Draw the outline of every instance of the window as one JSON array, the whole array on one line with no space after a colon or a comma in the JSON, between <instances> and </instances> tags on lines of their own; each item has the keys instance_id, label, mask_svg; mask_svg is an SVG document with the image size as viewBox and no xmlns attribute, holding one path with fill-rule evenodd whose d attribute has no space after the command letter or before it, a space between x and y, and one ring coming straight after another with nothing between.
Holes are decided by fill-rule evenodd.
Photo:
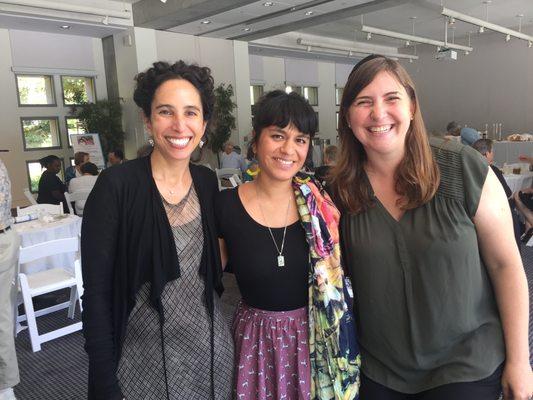
<instances>
[{"instance_id":1,"label":"window","mask_svg":"<svg viewBox=\"0 0 533 400\"><path fill-rule=\"evenodd\" d=\"M86 132L80 120L80 119L73 117L66 117L66 122L67 132L69 147L72 147L71 136L69 135L78 134L82 134L86 133Z\"/></svg>"},{"instance_id":2,"label":"window","mask_svg":"<svg viewBox=\"0 0 533 400\"><path fill-rule=\"evenodd\" d=\"M339 125L339 113L337 110L336 115L336 128L338 131Z\"/></svg>"},{"instance_id":3,"label":"window","mask_svg":"<svg viewBox=\"0 0 533 400\"><path fill-rule=\"evenodd\" d=\"M38 193L38 186L40 178L42 174L45 169L41 167L41 166L38 160L30 160L26 161L26 165L28 177L29 188L32 193ZM61 169L58 175L63 182L64 180L64 163L63 159L59 159L61 160Z\"/></svg>"},{"instance_id":4,"label":"window","mask_svg":"<svg viewBox=\"0 0 533 400\"><path fill-rule=\"evenodd\" d=\"M341 104L342 96L344 88L342 87L336 87L335 89L336 105L340 105Z\"/></svg>"},{"instance_id":5,"label":"window","mask_svg":"<svg viewBox=\"0 0 533 400\"><path fill-rule=\"evenodd\" d=\"M264 92L264 87L261 85L251 85L250 88L250 93L251 105L255 105Z\"/></svg>"},{"instance_id":6,"label":"window","mask_svg":"<svg viewBox=\"0 0 533 400\"><path fill-rule=\"evenodd\" d=\"M308 100L309 104L313 106L317 106L318 104L318 88L316 87L304 87L303 90L303 94L304 98Z\"/></svg>"},{"instance_id":7,"label":"window","mask_svg":"<svg viewBox=\"0 0 533 400\"><path fill-rule=\"evenodd\" d=\"M287 85L285 90L287 94L288 93L294 92L304 97L308 101L310 105L314 106L318 106L318 87L306 86L291 86Z\"/></svg>"},{"instance_id":8,"label":"window","mask_svg":"<svg viewBox=\"0 0 533 400\"><path fill-rule=\"evenodd\" d=\"M63 95L63 101L65 105L72 105L81 104L89 102L94 102L95 98L94 91L94 85L93 78L88 77L84 77L62 76L61 79Z\"/></svg>"},{"instance_id":9,"label":"window","mask_svg":"<svg viewBox=\"0 0 533 400\"><path fill-rule=\"evenodd\" d=\"M60 148L61 144L58 126L58 120L56 117L40 118L22 117L21 120L24 148L26 150L52 148Z\"/></svg>"},{"instance_id":10,"label":"window","mask_svg":"<svg viewBox=\"0 0 533 400\"><path fill-rule=\"evenodd\" d=\"M52 76L42 75L16 75L16 81L19 106L54 106L56 105L53 87L53 80Z\"/></svg>"}]
</instances>

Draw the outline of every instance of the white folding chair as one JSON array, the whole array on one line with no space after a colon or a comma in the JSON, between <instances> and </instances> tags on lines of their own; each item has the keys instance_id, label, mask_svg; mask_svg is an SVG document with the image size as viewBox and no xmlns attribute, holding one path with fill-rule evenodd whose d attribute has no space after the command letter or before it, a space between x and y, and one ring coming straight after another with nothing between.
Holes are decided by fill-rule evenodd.
<instances>
[{"instance_id":1,"label":"white folding chair","mask_svg":"<svg viewBox=\"0 0 533 400\"><path fill-rule=\"evenodd\" d=\"M72 206L72 202L83 201L87 200L88 197L91 191L92 190L80 190L71 193L67 192L64 193L67 204L70 214L76 214L81 216L83 213L74 212L74 210Z\"/></svg>"},{"instance_id":2,"label":"white folding chair","mask_svg":"<svg viewBox=\"0 0 533 400\"><path fill-rule=\"evenodd\" d=\"M80 298L83 290L80 259L76 258L73 266L65 266L68 268L54 268L45 270L32 274L27 274L19 272L18 277L25 311L25 315L17 316L17 322L27 320L29 334L33 352L41 351L41 343L46 342L82 329L82 322L77 322L44 334L39 335L36 318L68 307L68 317L73 319L77 300L80 300L80 311L82 307ZM27 247L21 247L19 255L19 271L22 264L53 255L68 253L78 253L79 245L79 237L54 240ZM44 309L34 311L32 298L47 293L52 292L70 287L70 300Z\"/></svg>"},{"instance_id":3,"label":"white folding chair","mask_svg":"<svg viewBox=\"0 0 533 400\"><path fill-rule=\"evenodd\" d=\"M235 175L239 176L237 177L242 177L242 174L240 169L228 168L224 168L218 169L218 167L215 171L217 176L219 191L222 190L227 189L228 187L222 185L222 180L230 181L229 180L229 178Z\"/></svg>"},{"instance_id":4,"label":"white folding chair","mask_svg":"<svg viewBox=\"0 0 533 400\"><path fill-rule=\"evenodd\" d=\"M29 189L30 188L24 188L23 191L24 194L27 199L30 203L30 205L36 205L37 203L35 198Z\"/></svg>"},{"instance_id":5,"label":"white folding chair","mask_svg":"<svg viewBox=\"0 0 533 400\"><path fill-rule=\"evenodd\" d=\"M23 208L17 207L17 216L21 216L33 214L46 213L52 215L59 215L63 213L63 208L62 204L54 205L56 204L36 204Z\"/></svg>"}]
</instances>

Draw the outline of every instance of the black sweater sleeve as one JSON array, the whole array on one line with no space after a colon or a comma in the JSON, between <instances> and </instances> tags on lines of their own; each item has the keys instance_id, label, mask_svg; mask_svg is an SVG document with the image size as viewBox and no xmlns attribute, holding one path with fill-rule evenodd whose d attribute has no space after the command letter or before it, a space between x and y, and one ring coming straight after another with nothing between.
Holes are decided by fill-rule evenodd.
<instances>
[{"instance_id":1,"label":"black sweater sleeve","mask_svg":"<svg viewBox=\"0 0 533 400\"><path fill-rule=\"evenodd\" d=\"M81 251L82 255L82 270L84 287L82 320L86 351L89 357L89 400L106 400L121 399L122 395L116 375L117 363L117 346L116 335L114 331L112 304L115 261L119 231L120 201L117 186L104 171L99 177L85 205L82 229Z\"/></svg>"}]
</instances>

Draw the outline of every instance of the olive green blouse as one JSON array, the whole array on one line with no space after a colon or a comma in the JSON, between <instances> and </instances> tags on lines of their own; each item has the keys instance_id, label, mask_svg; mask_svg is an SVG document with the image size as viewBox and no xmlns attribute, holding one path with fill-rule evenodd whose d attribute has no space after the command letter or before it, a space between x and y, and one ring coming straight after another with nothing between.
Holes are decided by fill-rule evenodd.
<instances>
[{"instance_id":1,"label":"olive green blouse","mask_svg":"<svg viewBox=\"0 0 533 400\"><path fill-rule=\"evenodd\" d=\"M488 168L486 161L473 149L452 141L430 139L433 154L440 168L441 182L438 191L431 201L415 209L406 211L400 220L396 222L376 197L374 207L358 215L342 215L341 226L345 260L353 282L363 373L373 380L391 389L405 393L417 393L446 383L475 381L491 375L505 358L502 328L492 286L479 251L476 231L472 218L476 213Z\"/></svg>"}]
</instances>

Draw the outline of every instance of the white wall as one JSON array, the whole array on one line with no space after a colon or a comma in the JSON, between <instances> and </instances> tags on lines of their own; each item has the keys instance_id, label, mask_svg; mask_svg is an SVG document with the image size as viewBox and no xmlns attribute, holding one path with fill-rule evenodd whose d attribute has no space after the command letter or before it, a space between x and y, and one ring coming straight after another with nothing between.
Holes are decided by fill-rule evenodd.
<instances>
[{"instance_id":1,"label":"white wall","mask_svg":"<svg viewBox=\"0 0 533 400\"><path fill-rule=\"evenodd\" d=\"M460 51L456 62L434 60L435 48L425 47L419 53L420 59L411 64L403 63L415 81L423 115L429 131L436 132L444 132L446 124L452 120L481 130L485 130L485 124L489 125L490 138L492 123L499 122L503 124L502 130L504 134L529 132L533 131L533 48L529 49L525 41L513 39L507 44L503 35L496 33L487 33L472 37L473 52L466 56Z\"/></svg>"},{"instance_id":2,"label":"white wall","mask_svg":"<svg viewBox=\"0 0 533 400\"><path fill-rule=\"evenodd\" d=\"M70 159L73 155L72 149L68 148L68 141L64 117L68 115L69 109L62 107L61 86L58 74L54 80L57 107L18 107L14 70L30 71L34 73L83 75L88 72L95 74L95 86L97 98L102 99L107 97L103 55L101 40L93 38L36 32L0 29L0 85L2 92L0 99L0 148L9 149L10 153L0 153L0 156L6 165L12 184L13 206L24 205L28 203L23 194L23 188L28 187L28 179L25 160L36 160L50 154L54 154L63 159L67 167ZM24 151L20 118L25 116L30 117L58 117L62 148L50 150L36 150ZM79 48L83 53L79 54Z\"/></svg>"}]
</instances>

